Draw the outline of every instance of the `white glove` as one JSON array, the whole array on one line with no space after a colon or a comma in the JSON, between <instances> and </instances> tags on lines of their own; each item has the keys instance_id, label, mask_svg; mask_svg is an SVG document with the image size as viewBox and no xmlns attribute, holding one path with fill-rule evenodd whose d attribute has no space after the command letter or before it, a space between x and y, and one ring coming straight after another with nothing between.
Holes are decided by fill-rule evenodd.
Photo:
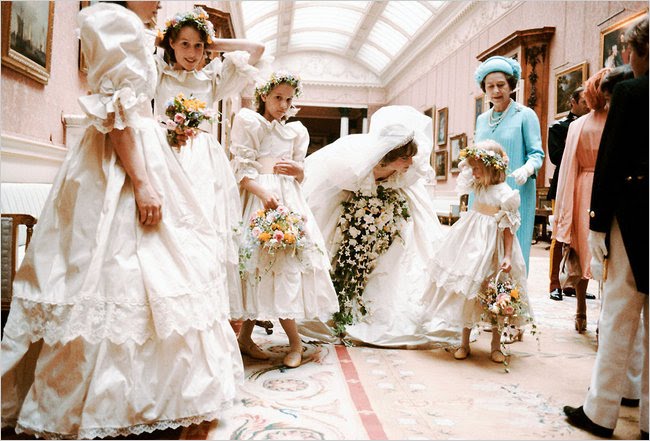
<instances>
[{"instance_id":1,"label":"white glove","mask_svg":"<svg viewBox=\"0 0 650 441\"><path fill-rule=\"evenodd\" d=\"M511 175L514 178L517 185L524 185L527 181L529 177L533 175L534 171L534 168L532 164L527 163L513 171Z\"/></svg>"},{"instance_id":2,"label":"white glove","mask_svg":"<svg viewBox=\"0 0 650 441\"><path fill-rule=\"evenodd\" d=\"M594 280L601 281L603 277L603 270L604 266L602 261L599 261L594 257L593 256L590 262L591 273Z\"/></svg>"},{"instance_id":3,"label":"white glove","mask_svg":"<svg viewBox=\"0 0 650 441\"><path fill-rule=\"evenodd\" d=\"M606 237L606 233L602 232L598 232L590 230L588 237L588 241L589 249L593 259L602 265L604 260L608 253L605 241Z\"/></svg>"}]
</instances>

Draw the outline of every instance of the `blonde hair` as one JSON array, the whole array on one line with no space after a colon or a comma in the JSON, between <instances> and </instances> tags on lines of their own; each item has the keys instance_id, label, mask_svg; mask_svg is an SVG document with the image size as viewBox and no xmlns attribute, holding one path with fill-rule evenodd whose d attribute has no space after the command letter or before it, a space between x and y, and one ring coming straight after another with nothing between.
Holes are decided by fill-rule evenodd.
<instances>
[{"instance_id":1,"label":"blonde hair","mask_svg":"<svg viewBox=\"0 0 650 441\"><path fill-rule=\"evenodd\" d=\"M508 158L505 152L500 144L493 140L485 140L475 144L469 151L485 152L489 155L482 157L475 155L468 155L465 159L470 166L480 166L484 172L481 179L475 179L475 185L479 188L483 188L504 182L506 178L506 168L501 166L495 166L501 163L507 164ZM489 161L488 158L496 158L498 161Z\"/></svg>"}]
</instances>

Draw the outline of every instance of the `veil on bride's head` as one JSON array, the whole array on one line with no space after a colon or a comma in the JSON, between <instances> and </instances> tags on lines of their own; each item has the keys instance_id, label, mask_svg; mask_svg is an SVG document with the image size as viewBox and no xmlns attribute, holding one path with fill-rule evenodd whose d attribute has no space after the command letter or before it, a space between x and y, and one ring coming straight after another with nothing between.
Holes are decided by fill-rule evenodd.
<instances>
[{"instance_id":1,"label":"veil on bride's head","mask_svg":"<svg viewBox=\"0 0 650 441\"><path fill-rule=\"evenodd\" d=\"M305 180L302 187L308 199L317 198L323 202L344 190L357 191L362 183L388 152L405 145L413 139L417 145L417 152L413 159L413 164L404 175L404 182L410 185L421 177L434 176L429 160L433 143L431 118L409 106L386 106L375 112L371 117L369 134L355 134L344 136L307 157L305 164Z\"/></svg>"}]
</instances>

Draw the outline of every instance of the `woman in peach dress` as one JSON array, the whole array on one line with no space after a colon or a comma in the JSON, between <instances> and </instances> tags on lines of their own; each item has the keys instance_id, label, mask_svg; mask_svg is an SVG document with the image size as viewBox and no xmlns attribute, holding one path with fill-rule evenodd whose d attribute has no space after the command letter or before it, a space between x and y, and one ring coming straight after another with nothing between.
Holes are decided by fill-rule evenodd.
<instances>
[{"instance_id":1,"label":"woman in peach dress","mask_svg":"<svg viewBox=\"0 0 650 441\"><path fill-rule=\"evenodd\" d=\"M591 257L587 241L589 230L589 208L594 170L601 138L607 115L606 99L600 89L601 82L611 69L603 68L585 82L585 99L591 111L570 124L559 174L556 204L556 219L553 231L557 240L569 245L578 256L582 277L576 288L577 303L575 321L575 328L580 334L586 330L586 291L589 279L592 278L590 263Z\"/></svg>"}]
</instances>

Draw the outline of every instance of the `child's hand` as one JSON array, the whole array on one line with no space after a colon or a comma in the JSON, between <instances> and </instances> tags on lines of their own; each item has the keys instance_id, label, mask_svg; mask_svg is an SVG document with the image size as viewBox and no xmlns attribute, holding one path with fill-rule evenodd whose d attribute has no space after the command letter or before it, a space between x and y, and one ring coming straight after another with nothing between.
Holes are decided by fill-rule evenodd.
<instances>
[{"instance_id":1,"label":"child's hand","mask_svg":"<svg viewBox=\"0 0 650 441\"><path fill-rule=\"evenodd\" d=\"M512 268L511 263L511 261L509 257L504 257L501 263L500 268L502 270L507 273L509 273Z\"/></svg>"},{"instance_id":2,"label":"child's hand","mask_svg":"<svg viewBox=\"0 0 650 441\"><path fill-rule=\"evenodd\" d=\"M261 196L260 198L262 202L265 209L274 209L278 207L280 198L275 194L268 192L264 192Z\"/></svg>"},{"instance_id":3,"label":"child's hand","mask_svg":"<svg viewBox=\"0 0 650 441\"><path fill-rule=\"evenodd\" d=\"M286 159L288 160L284 160L276 162L273 168L274 173L283 175L292 176L298 180L301 181L304 176L304 169L302 163Z\"/></svg>"}]
</instances>

